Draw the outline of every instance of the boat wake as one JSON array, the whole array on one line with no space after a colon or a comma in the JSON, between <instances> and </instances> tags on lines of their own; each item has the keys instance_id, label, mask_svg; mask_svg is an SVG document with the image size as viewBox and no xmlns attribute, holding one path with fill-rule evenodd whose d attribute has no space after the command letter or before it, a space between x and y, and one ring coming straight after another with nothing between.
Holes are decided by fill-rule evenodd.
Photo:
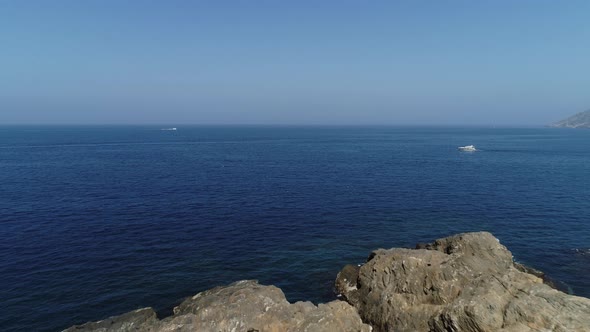
<instances>
[{"instance_id":1,"label":"boat wake","mask_svg":"<svg viewBox=\"0 0 590 332\"><path fill-rule=\"evenodd\" d=\"M477 151L477 150L474 145L469 145L465 146L461 146L457 148L461 151L468 152L472 152Z\"/></svg>"},{"instance_id":2,"label":"boat wake","mask_svg":"<svg viewBox=\"0 0 590 332\"><path fill-rule=\"evenodd\" d=\"M577 248L572 250L577 255L583 256L587 256L590 257L590 248L586 249L581 249Z\"/></svg>"}]
</instances>

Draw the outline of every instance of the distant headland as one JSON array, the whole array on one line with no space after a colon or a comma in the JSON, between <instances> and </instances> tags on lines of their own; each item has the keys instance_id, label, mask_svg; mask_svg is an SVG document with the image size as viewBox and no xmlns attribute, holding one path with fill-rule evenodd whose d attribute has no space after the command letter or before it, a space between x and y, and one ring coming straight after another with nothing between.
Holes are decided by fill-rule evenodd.
<instances>
[{"instance_id":1,"label":"distant headland","mask_svg":"<svg viewBox=\"0 0 590 332\"><path fill-rule=\"evenodd\" d=\"M549 127L564 128L590 128L590 110L586 110L586 111L578 113L574 115L560 121L550 124Z\"/></svg>"}]
</instances>

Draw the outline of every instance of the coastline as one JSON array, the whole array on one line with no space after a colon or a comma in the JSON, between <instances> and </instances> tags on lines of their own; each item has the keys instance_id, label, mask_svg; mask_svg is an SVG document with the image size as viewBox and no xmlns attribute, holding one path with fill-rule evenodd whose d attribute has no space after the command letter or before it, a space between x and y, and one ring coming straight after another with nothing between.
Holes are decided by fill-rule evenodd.
<instances>
[{"instance_id":1,"label":"coastline","mask_svg":"<svg viewBox=\"0 0 590 332\"><path fill-rule=\"evenodd\" d=\"M511 252L488 232L461 233L427 244L418 244L415 249L396 248L374 250L362 266L346 265L336 278L335 287L342 299L315 306L310 302L289 303L280 289L274 286L264 286L253 280L244 280L202 292L186 299L174 309L173 316L158 318L153 308L144 308L98 321L70 327L63 332L138 331L336 331L536 331L541 329L554 330L582 331L590 325L590 299L567 294L555 289L551 283L544 280L541 272L514 262Z\"/></svg>"}]
</instances>

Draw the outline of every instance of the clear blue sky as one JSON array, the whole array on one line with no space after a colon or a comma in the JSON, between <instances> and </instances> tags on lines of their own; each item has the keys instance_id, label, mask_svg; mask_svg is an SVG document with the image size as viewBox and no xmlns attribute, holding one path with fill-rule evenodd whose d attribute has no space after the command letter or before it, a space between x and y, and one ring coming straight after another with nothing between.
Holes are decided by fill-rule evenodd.
<instances>
[{"instance_id":1,"label":"clear blue sky","mask_svg":"<svg viewBox=\"0 0 590 332\"><path fill-rule=\"evenodd\" d=\"M84 1L0 0L0 123L128 123L337 124L432 124L537 125L553 121L590 107L590 1L288 1Z\"/></svg>"}]
</instances>

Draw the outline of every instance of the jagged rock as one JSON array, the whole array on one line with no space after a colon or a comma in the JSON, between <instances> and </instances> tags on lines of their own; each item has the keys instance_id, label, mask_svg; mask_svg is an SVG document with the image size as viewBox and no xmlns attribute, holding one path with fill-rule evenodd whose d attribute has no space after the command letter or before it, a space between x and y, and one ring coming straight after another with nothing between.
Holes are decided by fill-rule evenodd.
<instances>
[{"instance_id":1,"label":"jagged rock","mask_svg":"<svg viewBox=\"0 0 590 332\"><path fill-rule=\"evenodd\" d=\"M511 253L487 232L461 234L438 240L430 244L420 245L420 249L380 249L372 252L366 263L357 270L347 266L337 277L336 288L348 302L355 306L365 322L371 324L376 331L507 331L590 331L590 299L565 294L546 285L537 276L521 271L515 267Z\"/></svg>"},{"instance_id":2,"label":"jagged rock","mask_svg":"<svg viewBox=\"0 0 590 332\"><path fill-rule=\"evenodd\" d=\"M161 320L157 319L152 309L146 308L102 321L71 327L65 332L158 331L162 332L173 331L212 331L216 332L227 331L260 332L307 331L339 331L370 332L371 327L363 323L355 309L344 301L335 301L317 306L310 302L289 303L280 289L273 286L263 286L252 280L237 282L225 287L217 287L200 293L187 299L174 309L174 315Z\"/></svg>"}]
</instances>

